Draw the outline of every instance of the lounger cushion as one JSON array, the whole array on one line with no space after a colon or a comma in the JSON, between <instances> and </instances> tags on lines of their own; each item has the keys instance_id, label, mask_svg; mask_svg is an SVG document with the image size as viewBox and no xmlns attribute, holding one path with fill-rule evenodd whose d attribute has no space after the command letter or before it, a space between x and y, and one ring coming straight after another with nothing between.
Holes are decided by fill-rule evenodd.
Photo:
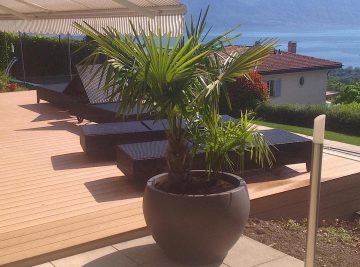
<instances>
[{"instance_id":1,"label":"lounger cushion","mask_svg":"<svg viewBox=\"0 0 360 267\"><path fill-rule=\"evenodd\" d=\"M68 85L68 83L60 83L56 84L40 84L39 87L45 89L53 91L59 93L64 93L65 90Z\"/></svg>"}]
</instances>

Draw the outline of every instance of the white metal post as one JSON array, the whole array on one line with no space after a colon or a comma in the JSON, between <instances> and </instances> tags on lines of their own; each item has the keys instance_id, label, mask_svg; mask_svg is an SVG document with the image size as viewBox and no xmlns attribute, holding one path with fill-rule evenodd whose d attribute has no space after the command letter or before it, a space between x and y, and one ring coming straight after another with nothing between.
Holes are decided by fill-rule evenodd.
<instances>
[{"instance_id":1,"label":"white metal post","mask_svg":"<svg viewBox=\"0 0 360 267\"><path fill-rule=\"evenodd\" d=\"M71 54L70 39L70 35L68 32L68 53L69 65L69 69L70 79L72 79L72 61Z\"/></svg>"}]
</instances>

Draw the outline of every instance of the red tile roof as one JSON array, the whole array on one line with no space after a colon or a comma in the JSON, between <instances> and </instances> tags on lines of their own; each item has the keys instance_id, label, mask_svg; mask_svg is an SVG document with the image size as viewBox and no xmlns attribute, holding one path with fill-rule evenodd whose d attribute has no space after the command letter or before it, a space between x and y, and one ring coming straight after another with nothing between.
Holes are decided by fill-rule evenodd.
<instances>
[{"instance_id":1,"label":"red tile roof","mask_svg":"<svg viewBox=\"0 0 360 267\"><path fill-rule=\"evenodd\" d=\"M326 69L333 69L342 67L342 63L323 59L302 55L295 53L274 50L274 52L265 58L262 63L258 66L257 70L260 74L265 75L286 73L308 71ZM237 51L241 53L250 48L245 46L227 46L225 49L228 54Z\"/></svg>"}]
</instances>

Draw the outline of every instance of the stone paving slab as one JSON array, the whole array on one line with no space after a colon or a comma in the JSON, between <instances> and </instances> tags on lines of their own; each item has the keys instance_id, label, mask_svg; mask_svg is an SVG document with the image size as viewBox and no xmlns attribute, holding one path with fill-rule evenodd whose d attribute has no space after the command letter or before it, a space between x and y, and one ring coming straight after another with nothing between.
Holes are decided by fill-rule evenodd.
<instances>
[{"instance_id":1,"label":"stone paving slab","mask_svg":"<svg viewBox=\"0 0 360 267\"><path fill-rule=\"evenodd\" d=\"M126 267L192 267L192 265L184 265L175 262L166 257L162 251L156 244L151 236L147 236L142 238L132 240L90 251L76 255L35 266L33 267ZM272 248L247 237L243 236L239 240L229 252L227 256L221 264L221 262L209 265L200 265L203 267L280 267L300 267L305 266L303 262Z\"/></svg>"},{"instance_id":2,"label":"stone paving slab","mask_svg":"<svg viewBox=\"0 0 360 267\"><path fill-rule=\"evenodd\" d=\"M35 266L38 267L54 267L54 265L49 262L47 263L42 264Z\"/></svg>"}]
</instances>

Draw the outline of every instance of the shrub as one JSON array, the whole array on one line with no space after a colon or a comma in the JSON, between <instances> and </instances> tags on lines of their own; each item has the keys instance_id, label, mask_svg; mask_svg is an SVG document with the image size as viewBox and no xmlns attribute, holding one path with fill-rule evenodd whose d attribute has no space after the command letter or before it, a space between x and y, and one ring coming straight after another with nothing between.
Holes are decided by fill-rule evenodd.
<instances>
[{"instance_id":1,"label":"shrub","mask_svg":"<svg viewBox=\"0 0 360 267\"><path fill-rule=\"evenodd\" d=\"M233 83L231 85L228 89L228 94L231 106L230 108L224 96L221 97L220 104L220 109L221 113L226 114L230 114L238 117L242 111L243 112L253 110L261 103L268 99L268 92L267 85L263 81L262 76L256 72L251 72L249 76L250 76L251 80L243 76Z\"/></svg>"},{"instance_id":2,"label":"shrub","mask_svg":"<svg viewBox=\"0 0 360 267\"><path fill-rule=\"evenodd\" d=\"M327 86L327 90L332 91L339 91L342 85L342 84L339 77L331 77L328 79Z\"/></svg>"},{"instance_id":3,"label":"shrub","mask_svg":"<svg viewBox=\"0 0 360 267\"><path fill-rule=\"evenodd\" d=\"M315 117L321 114L326 114L327 117L326 122L326 129L332 131L360 136L360 104L358 103L330 106L330 107L319 105L292 105L288 104L282 105L275 105L268 103L264 103L255 110L258 117L266 121L284 124L307 127L313 128L313 121Z\"/></svg>"},{"instance_id":4,"label":"shrub","mask_svg":"<svg viewBox=\"0 0 360 267\"><path fill-rule=\"evenodd\" d=\"M288 219L288 221L286 223L286 228L289 228L287 229L295 231L299 231L303 228L301 224L295 220L293 219Z\"/></svg>"},{"instance_id":5,"label":"shrub","mask_svg":"<svg viewBox=\"0 0 360 267\"><path fill-rule=\"evenodd\" d=\"M0 72L0 92L2 92L6 91L6 89L8 82L8 78L1 70Z\"/></svg>"},{"instance_id":6,"label":"shrub","mask_svg":"<svg viewBox=\"0 0 360 267\"><path fill-rule=\"evenodd\" d=\"M4 32L0 32L0 72L4 71L6 69L8 62L8 57L7 44L6 35Z\"/></svg>"},{"instance_id":7,"label":"shrub","mask_svg":"<svg viewBox=\"0 0 360 267\"><path fill-rule=\"evenodd\" d=\"M12 93L12 91L16 91L17 87L17 84L15 83L8 83L6 87L7 91L11 91Z\"/></svg>"},{"instance_id":8,"label":"shrub","mask_svg":"<svg viewBox=\"0 0 360 267\"><path fill-rule=\"evenodd\" d=\"M335 102L336 103L345 104L354 103L352 102L360 103L360 82L356 82L356 83L348 85L342 85L340 90L340 94L336 97Z\"/></svg>"}]
</instances>

